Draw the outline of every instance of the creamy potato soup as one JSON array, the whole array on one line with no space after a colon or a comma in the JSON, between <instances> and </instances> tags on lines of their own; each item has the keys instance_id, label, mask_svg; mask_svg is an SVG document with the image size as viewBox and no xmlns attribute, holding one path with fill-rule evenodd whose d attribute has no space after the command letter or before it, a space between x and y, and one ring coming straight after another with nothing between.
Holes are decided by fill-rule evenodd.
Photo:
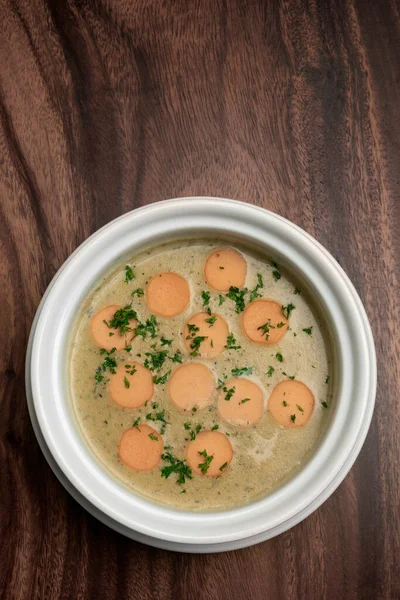
<instances>
[{"instance_id":1,"label":"creamy potato soup","mask_svg":"<svg viewBox=\"0 0 400 600\"><path fill-rule=\"evenodd\" d=\"M101 282L83 305L74 334L70 362L70 383L74 407L84 438L103 465L130 489L152 500L175 507L194 510L218 509L241 505L273 490L298 469L310 453L326 427L331 403L331 365L327 332L307 291L275 262L241 247L218 241L199 240L170 243L138 254L123 264Z\"/></svg>"}]
</instances>

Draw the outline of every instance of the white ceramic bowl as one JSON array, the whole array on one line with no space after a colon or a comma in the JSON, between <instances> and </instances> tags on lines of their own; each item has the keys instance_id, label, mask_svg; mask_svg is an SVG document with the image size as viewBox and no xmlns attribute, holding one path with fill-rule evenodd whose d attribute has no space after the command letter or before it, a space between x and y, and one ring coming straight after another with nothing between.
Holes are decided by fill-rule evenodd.
<instances>
[{"instance_id":1,"label":"white ceramic bowl","mask_svg":"<svg viewBox=\"0 0 400 600\"><path fill-rule=\"evenodd\" d=\"M354 462L366 437L373 411L376 385L376 362L372 334L362 303L347 276L328 252L303 230L275 214L254 206L235 201L216 198L185 198L153 204L133 211L111 222L93 235L76 250L57 273L41 305L32 339L31 357L29 362L34 411L37 417L37 426L59 470L80 498L107 522L119 530L158 545L196 551L204 547L208 550L244 546L281 533L310 514L330 495L343 479ZM85 443L77 425L69 397L68 378L68 352L75 321L81 304L98 281L124 259L143 248L171 239L199 237L203 235L241 241L264 252L295 272L313 292L325 316L333 342L335 370L334 402L327 431L310 459L297 473L276 491L248 505L229 510L201 513L176 510L156 504L130 491L105 470Z\"/></svg>"}]
</instances>

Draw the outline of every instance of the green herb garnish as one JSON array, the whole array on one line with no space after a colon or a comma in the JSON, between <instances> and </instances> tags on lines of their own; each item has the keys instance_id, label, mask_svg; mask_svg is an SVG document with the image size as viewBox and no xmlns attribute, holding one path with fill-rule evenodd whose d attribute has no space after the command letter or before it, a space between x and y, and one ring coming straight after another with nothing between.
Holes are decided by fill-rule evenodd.
<instances>
[{"instance_id":1,"label":"green herb garnish","mask_svg":"<svg viewBox=\"0 0 400 600\"><path fill-rule=\"evenodd\" d=\"M223 386L223 390L226 394L224 399L227 401L229 401L234 393L235 393L235 386L229 389L225 386L224 388Z\"/></svg>"},{"instance_id":2,"label":"green herb garnish","mask_svg":"<svg viewBox=\"0 0 400 600\"><path fill-rule=\"evenodd\" d=\"M209 337L207 336L197 336L192 339L192 343L190 345L191 350L192 348L191 356L198 356L199 352L200 344L205 341Z\"/></svg>"},{"instance_id":3,"label":"green herb garnish","mask_svg":"<svg viewBox=\"0 0 400 600\"><path fill-rule=\"evenodd\" d=\"M326 384L329 384L330 378L329 374L328 376L327 374L325 381Z\"/></svg>"},{"instance_id":4,"label":"green herb garnish","mask_svg":"<svg viewBox=\"0 0 400 600\"><path fill-rule=\"evenodd\" d=\"M170 346L172 344L173 340L171 339L167 339L163 337L162 336L160 341L162 346L166 346L166 345Z\"/></svg>"},{"instance_id":5,"label":"green herb garnish","mask_svg":"<svg viewBox=\"0 0 400 600\"><path fill-rule=\"evenodd\" d=\"M230 286L228 294L227 292L226 297L234 301L236 305L236 313L240 313L244 310L245 306L245 302L244 297L248 290L244 287L241 291L238 287Z\"/></svg>"},{"instance_id":6,"label":"green herb garnish","mask_svg":"<svg viewBox=\"0 0 400 600\"><path fill-rule=\"evenodd\" d=\"M161 457L163 460L169 463L169 465L161 468L161 477L168 478L172 473L176 473L178 475L177 484L184 484L186 479L192 479L192 470L187 464L185 460L180 461L171 454L168 450L167 452L163 453Z\"/></svg>"},{"instance_id":7,"label":"green herb garnish","mask_svg":"<svg viewBox=\"0 0 400 600\"><path fill-rule=\"evenodd\" d=\"M248 398L246 398L242 399L239 403L239 404L243 404L248 402L252 399Z\"/></svg>"},{"instance_id":8,"label":"green herb garnish","mask_svg":"<svg viewBox=\"0 0 400 600\"><path fill-rule=\"evenodd\" d=\"M227 337L227 343L224 347L227 349L229 349L236 350L241 348L241 346L240 345L236 345L236 340L233 334L231 332Z\"/></svg>"},{"instance_id":9,"label":"green herb garnish","mask_svg":"<svg viewBox=\"0 0 400 600\"><path fill-rule=\"evenodd\" d=\"M245 367L241 367L243 368L235 368L231 370L232 375L235 376L239 377L245 375L251 375L253 371L253 368Z\"/></svg>"},{"instance_id":10,"label":"green herb garnish","mask_svg":"<svg viewBox=\"0 0 400 600\"><path fill-rule=\"evenodd\" d=\"M201 294L201 296L203 300L203 307L208 306L210 301L210 292L205 291L203 290Z\"/></svg>"},{"instance_id":11,"label":"green herb garnish","mask_svg":"<svg viewBox=\"0 0 400 600\"><path fill-rule=\"evenodd\" d=\"M215 323L217 319L218 318L214 315L206 319L205 320L206 323L209 323L209 327L213 326L214 322Z\"/></svg>"},{"instance_id":12,"label":"green herb garnish","mask_svg":"<svg viewBox=\"0 0 400 600\"><path fill-rule=\"evenodd\" d=\"M145 323L139 323L136 329L136 335L142 337L144 341L149 333L151 338L155 338L157 334L157 327L158 325L156 317L153 314L149 319L147 319Z\"/></svg>"},{"instance_id":13,"label":"green herb garnish","mask_svg":"<svg viewBox=\"0 0 400 600\"><path fill-rule=\"evenodd\" d=\"M289 316L292 311L296 308L293 304L290 303L286 306L282 306L282 312L285 317L285 318L289 319Z\"/></svg>"},{"instance_id":14,"label":"green herb garnish","mask_svg":"<svg viewBox=\"0 0 400 600\"><path fill-rule=\"evenodd\" d=\"M277 324L277 328L282 328L285 324L286 323L280 322Z\"/></svg>"},{"instance_id":15,"label":"green herb garnish","mask_svg":"<svg viewBox=\"0 0 400 600\"><path fill-rule=\"evenodd\" d=\"M219 427L218 423L217 425L216 423L211 429L211 431L214 431L218 429Z\"/></svg>"},{"instance_id":16,"label":"green herb garnish","mask_svg":"<svg viewBox=\"0 0 400 600\"><path fill-rule=\"evenodd\" d=\"M124 383L125 387L129 389L130 387L130 383L126 376L124 378Z\"/></svg>"},{"instance_id":17,"label":"green herb garnish","mask_svg":"<svg viewBox=\"0 0 400 600\"><path fill-rule=\"evenodd\" d=\"M224 380L226 380L228 376L225 373L223 376L223 380L219 378L218 379L218 383L217 390L222 388L224 384Z\"/></svg>"},{"instance_id":18,"label":"green herb garnish","mask_svg":"<svg viewBox=\"0 0 400 600\"><path fill-rule=\"evenodd\" d=\"M184 424L184 428L185 430L189 430L191 427L191 423L189 422L185 422Z\"/></svg>"},{"instance_id":19,"label":"green herb garnish","mask_svg":"<svg viewBox=\"0 0 400 600\"><path fill-rule=\"evenodd\" d=\"M204 457L206 460L202 463L198 464L198 466L203 474L206 474L214 457L212 456L214 455L208 455L206 450L204 449L202 452L198 451L199 455Z\"/></svg>"},{"instance_id":20,"label":"green herb garnish","mask_svg":"<svg viewBox=\"0 0 400 600\"><path fill-rule=\"evenodd\" d=\"M154 413L148 413L146 416L146 420L155 421L159 421L166 425L170 423L165 419L165 409L162 409L162 411Z\"/></svg>"},{"instance_id":21,"label":"green herb garnish","mask_svg":"<svg viewBox=\"0 0 400 600\"><path fill-rule=\"evenodd\" d=\"M283 362L283 357L281 353L276 353L276 357L279 362Z\"/></svg>"},{"instance_id":22,"label":"green herb garnish","mask_svg":"<svg viewBox=\"0 0 400 600\"><path fill-rule=\"evenodd\" d=\"M151 433L147 435L149 436L148 437L153 440L156 441L160 440L159 439L157 436Z\"/></svg>"},{"instance_id":23,"label":"green herb garnish","mask_svg":"<svg viewBox=\"0 0 400 600\"><path fill-rule=\"evenodd\" d=\"M275 262L271 264L274 268L274 271L273 269L272 274L275 280L277 281L281 279L281 274L279 268L279 266Z\"/></svg>"},{"instance_id":24,"label":"green herb garnish","mask_svg":"<svg viewBox=\"0 0 400 600\"><path fill-rule=\"evenodd\" d=\"M173 362L182 364L183 361L182 358L180 351L179 350L172 356L167 357Z\"/></svg>"},{"instance_id":25,"label":"green herb garnish","mask_svg":"<svg viewBox=\"0 0 400 600\"><path fill-rule=\"evenodd\" d=\"M119 329L122 336L129 331L133 331L133 328L129 325L129 321L134 319L137 320L137 313L131 307L131 305L127 305L122 308L117 310L114 314L112 318L109 322L104 321L109 328Z\"/></svg>"},{"instance_id":26,"label":"green herb garnish","mask_svg":"<svg viewBox=\"0 0 400 600\"><path fill-rule=\"evenodd\" d=\"M293 292L296 295L301 294L301 289L296 286Z\"/></svg>"},{"instance_id":27,"label":"green herb garnish","mask_svg":"<svg viewBox=\"0 0 400 600\"><path fill-rule=\"evenodd\" d=\"M303 413L304 411L304 410L300 405L296 404L296 408L297 407L299 411Z\"/></svg>"},{"instance_id":28,"label":"green herb garnish","mask_svg":"<svg viewBox=\"0 0 400 600\"><path fill-rule=\"evenodd\" d=\"M150 352L146 352L145 355L147 357L144 362L144 366L148 369L155 371L160 371L166 359L168 354L168 350L163 350L156 352L152 353Z\"/></svg>"},{"instance_id":29,"label":"green herb garnish","mask_svg":"<svg viewBox=\"0 0 400 600\"><path fill-rule=\"evenodd\" d=\"M134 272L133 272L132 268L128 265L126 266L125 267L125 279L124 279L127 283L135 278Z\"/></svg>"},{"instance_id":30,"label":"green herb garnish","mask_svg":"<svg viewBox=\"0 0 400 600\"><path fill-rule=\"evenodd\" d=\"M258 327L257 330L261 330L262 331L261 336L265 335L265 339L268 340L269 338L269 330L275 328L275 326L271 325L270 320L269 321L264 324Z\"/></svg>"},{"instance_id":31,"label":"green herb garnish","mask_svg":"<svg viewBox=\"0 0 400 600\"><path fill-rule=\"evenodd\" d=\"M219 467L219 471L222 471L227 467L228 463L226 462Z\"/></svg>"},{"instance_id":32,"label":"green herb garnish","mask_svg":"<svg viewBox=\"0 0 400 600\"><path fill-rule=\"evenodd\" d=\"M257 278L258 282L254 289L250 291L250 294L249 301L252 302L258 297L261 297L261 294L257 291L262 288L263 288L263 280L262 275L258 273Z\"/></svg>"},{"instance_id":33,"label":"green herb garnish","mask_svg":"<svg viewBox=\"0 0 400 600\"><path fill-rule=\"evenodd\" d=\"M283 404L283 406L286 407L288 406L288 404L284 399Z\"/></svg>"},{"instance_id":34,"label":"green herb garnish","mask_svg":"<svg viewBox=\"0 0 400 600\"><path fill-rule=\"evenodd\" d=\"M294 423L296 419L296 415L294 414L293 413L290 417L293 423Z\"/></svg>"},{"instance_id":35,"label":"green herb garnish","mask_svg":"<svg viewBox=\"0 0 400 600\"><path fill-rule=\"evenodd\" d=\"M217 305L221 306L224 303L225 299L223 295L220 294L219 297L219 304Z\"/></svg>"},{"instance_id":36,"label":"green herb garnish","mask_svg":"<svg viewBox=\"0 0 400 600\"><path fill-rule=\"evenodd\" d=\"M144 290L141 288L137 288L131 293L131 297L134 297L136 295L138 297L142 297L144 294Z\"/></svg>"},{"instance_id":37,"label":"green herb garnish","mask_svg":"<svg viewBox=\"0 0 400 600\"><path fill-rule=\"evenodd\" d=\"M141 417L139 417L134 421L133 426L134 427L140 430L138 426L141 419Z\"/></svg>"},{"instance_id":38,"label":"green herb garnish","mask_svg":"<svg viewBox=\"0 0 400 600\"><path fill-rule=\"evenodd\" d=\"M168 380L171 373L171 370L170 370L167 372L162 376L153 376L153 380L154 384L165 384Z\"/></svg>"},{"instance_id":39,"label":"green herb garnish","mask_svg":"<svg viewBox=\"0 0 400 600\"><path fill-rule=\"evenodd\" d=\"M308 328L303 328L302 331L306 333L308 335L312 335L312 332L313 326L312 326Z\"/></svg>"},{"instance_id":40,"label":"green herb garnish","mask_svg":"<svg viewBox=\"0 0 400 600\"><path fill-rule=\"evenodd\" d=\"M104 379L104 374L108 369L112 374L116 373L117 364L115 359L111 356L116 352L116 348L112 348L109 352L105 349L101 349L100 352L101 355L107 355L103 362L96 370L95 376L95 380L96 384L101 383Z\"/></svg>"},{"instance_id":41,"label":"green herb garnish","mask_svg":"<svg viewBox=\"0 0 400 600\"><path fill-rule=\"evenodd\" d=\"M274 372L275 369L271 366L269 366L269 368L267 372L267 374L270 378Z\"/></svg>"},{"instance_id":42,"label":"green herb garnish","mask_svg":"<svg viewBox=\"0 0 400 600\"><path fill-rule=\"evenodd\" d=\"M324 401L325 402L321 402L321 403L324 408L328 408L328 406L326 402Z\"/></svg>"},{"instance_id":43,"label":"green herb garnish","mask_svg":"<svg viewBox=\"0 0 400 600\"><path fill-rule=\"evenodd\" d=\"M187 326L189 333L193 335L186 336L188 337L185 339L189 339L190 337L194 337L195 333L201 330L200 329L200 328L195 325L196 324L188 323Z\"/></svg>"},{"instance_id":44,"label":"green herb garnish","mask_svg":"<svg viewBox=\"0 0 400 600\"><path fill-rule=\"evenodd\" d=\"M202 427L199 423L194 430L190 431L190 436L191 440L195 440L197 435L201 430Z\"/></svg>"}]
</instances>

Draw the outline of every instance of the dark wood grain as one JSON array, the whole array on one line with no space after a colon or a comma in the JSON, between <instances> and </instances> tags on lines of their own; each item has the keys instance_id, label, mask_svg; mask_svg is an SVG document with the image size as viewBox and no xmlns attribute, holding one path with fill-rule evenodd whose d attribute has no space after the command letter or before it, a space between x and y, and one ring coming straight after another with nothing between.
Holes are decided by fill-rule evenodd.
<instances>
[{"instance_id":1,"label":"dark wood grain","mask_svg":"<svg viewBox=\"0 0 400 600\"><path fill-rule=\"evenodd\" d=\"M394 0L281 0L105 0L90 2L23 0L0 0L0 307L0 597L8 599L65 598L186 600L359 598L372 599L400 599L400 487L399 320L400 136L400 5ZM57 269L82 240L106 222L135 207L167 198L188 195L212 195L236 198L271 209L300 225L325 245L345 268L363 299L374 331L379 367L377 406L368 439L353 469L334 495L307 520L276 539L246 550L211 556L189 556L154 550L123 538L95 520L71 499L52 474L39 449L29 421L24 390L24 357L30 326L40 298Z\"/></svg>"}]
</instances>

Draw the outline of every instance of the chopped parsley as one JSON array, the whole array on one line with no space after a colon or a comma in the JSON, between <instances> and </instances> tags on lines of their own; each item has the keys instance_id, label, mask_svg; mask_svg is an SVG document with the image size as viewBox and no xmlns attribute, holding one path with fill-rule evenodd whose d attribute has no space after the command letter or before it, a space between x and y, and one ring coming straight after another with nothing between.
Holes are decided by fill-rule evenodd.
<instances>
[{"instance_id":1,"label":"chopped parsley","mask_svg":"<svg viewBox=\"0 0 400 600\"><path fill-rule=\"evenodd\" d=\"M172 344L173 340L171 339L167 339L163 337L161 337L161 345L164 346L168 345L169 347Z\"/></svg>"},{"instance_id":2,"label":"chopped parsley","mask_svg":"<svg viewBox=\"0 0 400 600\"><path fill-rule=\"evenodd\" d=\"M224 266L219 266L220 271L221 270L224 270Z\"/></svg>"},{"instance_id":3,"label":"chopped parsley","mask_svg":"<svg viewBox=\"0 0 400 600\"><path fill-rule=\"evenodd\" d=\"M219 471L223 471L228 465L228 463L226 462L219 467Z\"/></svg>"},{"instance_id":4,"label":"chopped parsley","mask_svg":"<svg viewBox=\"0 0 400 600\"><path fill-rule=\"evenodd\" d=\"M294 380L295 378L295 376L290 376L285 372L281 373L290 379L290 380Z\"/></svg>"},{"instance_id":5,"label":"chopped parsley","mask_svg":"<svg viewBox=\"0 0 400 600\"><path fill-rule=\"evenodd\" d=\"M288 406L288 404L284 399L283 404L283 406L286 407Z\"/></svg>"},{"instance_id":6,"label":"chopped parsley","mask_svg":"<svg viewBox=\"0 0 400 600\"><path fill-rule=\"evenodd\" d=\"M202 426L201 424L198 424L194 430L190 431L190 436L191 440L195 440L197 435L201 430Z\"/></svg>"},{"instance_id":7,"label":"chopped parsley","mask_svg":"<svg viewBox=\"0 0 400 600\"><path fill-rule=\"evenodd\" d=\"M231 372L233 376L239 377L243 375L251 375L253 371L253 368L247 367L244 367L240 368L233 368Z\"/></svg>"},{"instance_id":8,"label":"chopped parsley","mask_svg":"<svg viewBox=\"0 0 400 600\"><path fill-rule=\"evenodd\" d=\"M285 324L284 322L280 322L277 324L277 328L282 328Z\"/></svg>"},{"instance_id":9,"label":"chopped parsley","mask_svg":"<svg viewBox=\"0 0 400 600\"><path fill-rule=\"evenodd\" d=\"M167 357L173 362L182 364L183 361L182 358L180 351L179 350L172 356Z\"/></svg>"},{"instance_id":10,"label":"chopped parsley","mask_svg":"<svg viewBox=\"0 0 400 600\"><path fill-rule=\"evenodd\" d=\"M150 352L146 352L145 355L147 357L144 362L144 366L152 371L160 371L166 359L168 354L168 350L162 350L157 352L152 353Z\"/></svg>"},{"instance_id":11,"label":"chopped parsley","mask_svg":"<svg viewBox=\"0 0 400 600\"><path fill-rule=\"evenodd\" d=\"M177 480L177 484L183 484L186 482L186 478L188 479L192 479L192 470L187 464L185 460L179 460L172 455L171 452L167 451L162 454L161 458L169 464L161 469L161 477L168 478L172 473L176 473L178 476Z\"/></svg>"},{"instance_id":12,"label":"chopped parsley","mask_svg":"<svg viewBox=\"0 0 400 600\"><path fill-rule=\"evenodd\" d=\"M144 294L144 290L141 288L137 288L131 293L131 297L134 297L136 295L138 297L142 297Z\"/></svg>"},{"instance_id":13,"label":"chopped parsley","mask_svg":"<svg viewBox=\"0 0 400 600\"><path fill-rule=\"evenodd\" d=\"M136 329L136 335L142 337L144 341L149 333L151 338L155 338L157 334L157 327L158 325L156 317L154 315L150 315L152 316L143 323L139 323Z\"/></svg>"},{"instance_id":14,"label":"chopped parsley","mask_svg":"<svg viewBox=\"0 0 400 600\"><path fill-rule=\"evenodd\" d=\"M304 413L304 409L298 404L296 404L296 406L300 412Z\"/></svg>"},{"instance_id":15,"label":"chopped parsley","mask_svg":"<svg viewBox=\"0 0 400 600\"><path fill-rule=\"evenodd\" d=\"M184 428L185 430L189 430L191 427L191 423L189 422L185 422L184 424Z\"/></svg>"},{"instance_id":16,"label":"chopped parsley","mask_svg":"<svg viewBox=\"0 0 400 600\"><path fill-rule=\"evenodd\" d=\"M157 441L160 439L157 436L152 433L151 433L147 435L149 436L148 437L151 439L155 441Z\"/></svg>"},{"instance_id":17,"label":"chopped parsley","mask_svg":"<svg viewBox=\"0 0 400 600\"><path fill-rule=\"evenodd\" d=\"M321 403L324 408L328 408L328 406L326 402L324 401L325 402L321 402Z\"/></svg>"},{"instance_id":18,"label":"chopped parsley","mask_svg":"<svg viewBox=\"0 0 400 600\"><path fill-rule=\"evenodd\" d=\"M269 319L269 322L267 322L257 328L257 330L261 330L262 331L261 336L265 335L265 339L268 340L269 338L269 333L270 329L272 329L276 327L272 325L271 324Z\"/></svg>"},{"instance_id":19,"label":"chopped parsley","mask_svg":"<svg viewBox=\"0 0 400 600\"><path fill-rule=\"evenodd\" d=\"M141 418L142 417L139 417L134 421L133 426L134 427L138 429L139 429L138 425L139 425Z\"/></svg>"},{"instance_id":20,"label":"chopped parsley","mask_svg":"<svg viewBox=\"0 0 400 600\"><path fill-rule=\"evenodd\" d=\"M126 364L125 363L125 367L127 374L128 374L132 376L138 371L134 365Z\"/></svg>"},{"instance_id":21,"label":"chopped parsley","mask_svg":"<svg viewBox=\"0 0 400 600\"><path fill-rule=\"evenodd\" d=\"M201 294L201 296L203 300L203 307L208 306L210 301L210 292L205 291L203 290Z\"/></svg>"},{"instance_id":22,"label":"chopped parsley","mask_svg":"<svg viewBox=\"0 0 400 600\"><path fill-rule=\"evenodd\" d=\"M198 356L201 343L208 339L208 336L197 336L193 338L192 339L192 343L191 341L190 348L192 349L191 356Z\"/></svg>"},{"instance_id":23,"label":"chopped parsley","mask_svg":"<svg viewBox=\"0 0 400 600\"><path fill-rule=\"evenodd\" d=\"M235 386L229 389L225 386L224 385L223 390L226 394L224 399L227 401L229 401L235 392L236 389Z\"/></svg>"},{"instance_id":24,"label":"chopped parsley","mask_svg":"<svg viewBox=\"0 0 400 600\"><path fill-rule=\"evenodd\" d=\"M236 345L237 343L235 338L233 334L231 332L227 337L227 343L224 347L227 349L229 349L236 350L241 348L241 346L240 345Z\"/></svg>"},{"instance_id":25,"label":"chopped parsley","mask_svg":"<svg viewBox=\"0 0 400 600\"><path fill-rule=\"evenodd\" d=\"M130 345L126 345L128 346L125 346L124 350L127 352L130 352L132 348L132 346Z\"/></svg>"},{"instance_id":26,"label":"chopped parsley","mask_svg":"<svg viewBox=\"0 0 400 600\"><path fill-rule=\"evenodd\" d=\"M296 295L301 294L301 289L296 286L293 292Z\"/></svg>"},{"instance_id":27,"label":"chopped parsley","mask_svg":"<svg viewBox=\"0 0 400 600\"><path fill-rule=\"evenodd\" d=\"M199 455L204 457L205 461L202 463L198 464L198 466L203 474L206 474L214 457L213 455L208 455L206 450L204 449L202 452L198 451Z\"/></svg>"},{"instance_id":28,"label":"chopped parsley","mask_svg":"<svg viewBox=\"0 0 400 600\"><path fill-rule=\"evenodd\" d=\"M290 417L293 423L295 422L296 418L296 414L292 414Z\"/></svg>"},{"instance_id":29,"label":"chopped parsley","mask_svg":"<svg viewBox=\"0 0 400 600\"><path fill-rule=\"evenodd\" d=\"M312 332L313 326L312 326L308 328L303 328L302 331L306 333L308 335L312 335Z\"/></svg>"},{"instance_id":30,"label":"chopped parsley","mask_svg":"<svg viewBox=\"0 0 400 600\"><path fill-rule=\"evenodd\" d=\"M248 290L244 287L241 291L238 287L230 286L228 294L227 292L226 297L234 301L236 305L236 313L242 313L245 307L245 302L244 297Z\"/></svg>"},{"instance_id":31,"label":"chopped parsley","mask_svg":"<svg viewBox=\"0 0 400 600\"><path fill-rule=\"evenodd\" d=\"M221 306L224 303L225 299L223 295L220 294L219 297L219 304L217 305Z\"/></svg>"},{"instance_id":32,"label":"chopped parsley","mask_svg":"<svg viewBox=\"0 0 400 600\"><path fill-rule=\"evenodd\" d=\"M281 353L276 353L276 357L279 362L283 362L283 357Z\"/></svg>"},{"instance_id":33,"label":"chopped parsley","mask_svg":"<svg viewBox=\"0 0 400 600\"><path fill-rule=\"evenodd\" d=\"M243 404L248 402L252 399L248 398L246 398L242 399L239 403L239 404Z\"/></svg>"},{"instance_id":34,"label":"chopped parsley","mask_svg":"<svg viewBox=\"0 0 400 600\"><path fill-rule=\"evenodd\" d=\"M127 283L135 278L134 272L133 272L132 268L128 265L126 266L125 267L125 282Z\"/></svg>"},{"instance_id":35,"label":"chopped parsley","mask_svg":"<svg viewBox=\"0 0 400 600\"><path fill-rule=\"evenodd\" d=\"M200 331L200 328L195 325L196 324L188 323L187 325L189 333L193 335L187 337L186 339L189 339L189 337L193 337L196 332Z\"/></svg>"},{"instance_id":36,"label":"chopped parsley","mask_svg":"<svg viewBox=\"0 0 400 600\"><path fill-rule=\"evenodd\" d=\"M127 305L122 308L117 310L110 321L104 321L109 328L119 329L121 335L134 330L130 326L129 321L133 319L137 320L137 315L136 311L132 309L131 305Z\"/></svg>"},{"instance_id":37,"label":"chopped parsley","mask_svg":"<svg viewBox=\"0 0 400 600\"><path fill-rule=\"evenodd\" d=\"M275 280L277 281L281 279L281 274L279 268L279 266L275 262L271 264L274 268L274 271L273 269L272 274Z\"/></svg>"},{"instance_id":38,"label":"chopped parsley","mask_svg":"<svg viewBox=\"0 0 400 600\"><path fill-rule=\"evenodd\" d=\"M112 374L116 373L117 364L115 359L111 356L116 352L116 348L112 348L109 352L105 349L101 349L100 352L101 355L106 355L106 356L103 362L96 370L95 376L95 380L96 384L101 383L104 379L105 375L104 374L108 369Z\"/></svg>"},{"instance_id":39,"label":"chopped parsley","mask_svg":"<svg viewBox=\"0 0 400 600\"><path fill-rule=\"evenodd\" d=\"M269 368L267 372L267 374L270 378L274 372L275 369L271 366L269 366Z\"/></svg>"},{"instance_id":40,"label":"chopped parsley","mask_svg":"<svg viewBox=\"0 0 400 600\"><path fill-rule=\"evenodd\" d=\"M258 273L257 278L258 282L254 289L250 291L250 296L249 301L252 302L258 297L261 297L261 294L257 291L262 288L263 288L263 280L262 275Z\"/></svg>"},{"instance_id":41,"label":"chopped parsley","mask_svg":"<svg viewBox=\"0 0 400 600\"><path fill-rule=\"evenodd\" d=\"M211 431L214 431L218 429L219 427L218 423L217 425L216 423L211 429Z\"/></svg>"},{"instance_id":42,"label":"chopped parsley","mask_svg":"<svg viewBox=\"0 0 400 600\"><path fill-rule=\"evenodd\" d=\"M214 315L206 319L205 320L206 323L209 323L209 327L213 326L214 322L215 323L217 319L218 318Z\"/></svg>"},{"instance_id":43,"label":"chopped parsley","mask_svg":"<svg viewBox=\"0 0 400 600\"><path fill-rule=\"evenodd\" d=\"M327 374L325 381L326 384L329 384L330 378L329 374L328 376Z\"/></svg>"},{"instance_id":44,"label":"chopped parsley","mask_svg":"<svg viewBox=\"0 0 400 600\"><path fill-rule=\"evenodd\" d=\"M165 384L168 380L171 373L171 370L170 370L167 372L162 376L158 376L154 375L153 378L154 385L155 384Z\"/></svg>"},{"instance_id":45,"label":"chopped parsley","mask_svg":"<svg viewBox=\"0 0 400 600\"><path fill-rule=\"evenodd\" d=\"M218 383L217 390L222 388L224 384L224 380L228 379L227 378L227 376L225 373L223 376L223 379L218 378Z\"/></svg>"},{"instance_id":46,"label":"chopped parsley","mask_svg":"<svg viewBox=\"0 0 400 600\"><path fill-rule=\"evenodd\" d=\"M289 316L292 311L297 307L291 303L290 303L286 306L282 306L282 312L285 317L285 318L289 319Z\"/></svg>"},{"instance_id":47,"label":"chopped parsley","mask_svg":"<svg viewBox=\"0 0 400 600\"><path fill-rule=\"evenodd\" d=\"M130 383L126 376L124 376L124 383L125 387L129 389L130 387Z\"/></svg>"},{"instance_id":48,"label":"chopped parsley","mask_svg":"<svg viewBox=\"0 0 400 600\"><path fill-rule=\"evenodd\" d=\"M154 413L148 413L146 416L146 420L155 421L159 421L164 424L169 424L169 423L165 418L165 409L162 409L162 411ZM156 409L157 405L155 405ZM154 408L154 403L153 406Z\"/></svg>"}]
</instances>

